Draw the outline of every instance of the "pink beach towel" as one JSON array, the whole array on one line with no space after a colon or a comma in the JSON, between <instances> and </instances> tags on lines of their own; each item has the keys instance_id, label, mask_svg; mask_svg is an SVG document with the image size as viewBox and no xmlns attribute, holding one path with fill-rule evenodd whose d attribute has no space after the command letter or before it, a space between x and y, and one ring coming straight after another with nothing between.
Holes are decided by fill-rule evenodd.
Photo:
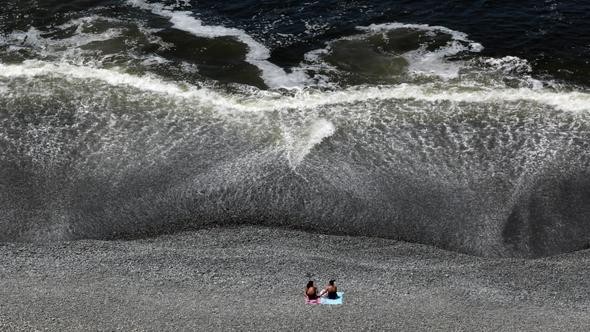
<instances>
[{"instance_id":1,"label":"pink beach towel","mask_svg":"<svg viewBox=\"0 0 590 332\"><path fill-rule=\"evenodd\" d=\"M312 299L310 300L306 295L305 300L306 304L321 304L321 298Z\"/></svg>"}]
</instances>

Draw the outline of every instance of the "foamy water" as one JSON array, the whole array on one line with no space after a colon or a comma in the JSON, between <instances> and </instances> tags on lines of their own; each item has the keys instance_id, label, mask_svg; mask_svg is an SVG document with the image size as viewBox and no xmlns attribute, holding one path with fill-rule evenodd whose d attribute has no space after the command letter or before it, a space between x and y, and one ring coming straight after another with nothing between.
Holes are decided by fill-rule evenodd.
<instances>
[{"instance_id":1,"label":"foamy water","mask_svg":"<svg viewBox=\"0 0 590 332\"><path fill-rule=\"evenodd\" d=\"M222 14L211 16L217 9L198 3L130 0L116 7L127 14L113 14L110 7L97 7L61 18L48 25L17 26L0 36L0 164L0 241L46 241L70 239L135 237L209 225L258 224L401 239L484 256L543 256L580 249L587 245L589 138L590 93L584 86L539 69L539 60L503 53L479 40L476 33L412 20L384 23L382 19L355 20L355 16L335 9L329 20L313 15L314 4L295 5L310 18L300 21L278 14L268 21L266 9L260 9L250 23L238 14L250 11L249 6L234 10L219 2ZM351 21L344 29L336 13Z\"/></svg>"},{"instance_id":2,"label":"foamy water","mask_svg":"<svg viewBox=\"0 0 590 332\"><path fill-rule=\"evenodd\" d=\"M64 63L56 64L39 61L27 61L20 65L8 65L0 64L0 77L10 78L15 77L59 76L67 78L99 80L112 85L133 87L143 91L168 94L181 98L190 98L225 109L233 109L239 111L261 111L285 108L314 108L332 104L354 103L362 101L396 99L410 99L426 101L446 101L476 103L492 103L528 101L549 105L561 110L576 112L590 110L590 94L578 91L566 92L525 88L513 89L467 89L461 86L419 85L401 84L396 86L356 87L340 91L318 92L310 90L303 90L292 96L281 96L273 92L256 94L256 98L233 96L213 91L208 88L195 87L188 84L177 84L173 82L167 82L155 76L136 76L113 70L77 66Z\"/></svg>"}]
</instances>

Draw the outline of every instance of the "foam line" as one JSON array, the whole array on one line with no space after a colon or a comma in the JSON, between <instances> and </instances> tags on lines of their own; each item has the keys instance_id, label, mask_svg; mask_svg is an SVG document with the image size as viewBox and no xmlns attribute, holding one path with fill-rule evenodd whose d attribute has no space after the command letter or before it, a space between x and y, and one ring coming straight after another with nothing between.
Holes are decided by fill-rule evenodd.
<instances>
[{"instance_id":1,"label":"foam line","mask_svg":"<svg viewBox=\"0 0 590 332\"><path fill-rule=\"evenodd\" d=\"M143 91L171 95L181 98L196 99L202 102L226 109L229 108L233 109L240 108L238 104L232 103L228 97L220 95L206 88L200 88L188 85L185 87L175 83L167 82L150 75L136 76L111 69L105 69L74 65L66 63L53 63L36 60L26 60L22 64L14 65L0 63L0 77L8 78L19 77L27 77L54 76L77 79L88 79L97 80L115 86L127 86Z\"/></svg>"},{"instance_id":2,"label":"foam line","mask_svg":"<svg viewBox=\"0 0 590 332\"><path fill-rule=\"evenodd\" d=\"M525 101L548 105L561 110L575 112L590 111L590 93L580 91L560 92L543 89L520 88L516 89L507 88L501 89L488 88L466 89L448 84L444 86L404 84L389 86L356 87L337 91L325 91L303 90L291 96L284 96L274 91L261 91L253 97L222 94L207 88L202 88L190 85L164 81L153 75L137 76L112 70L80 66L63 63L58 64L35 60L28 60L20 64L0 64L0 78L51 76L79 79L91 79L101 81L114 86L129 86L143 91L165 94L180 98L195 99L201 103L217 107L221 110L244 111L265 111L290 108L311 109L328 105L354 103L370 100L407 99L433 102L442 101L478 103L498 103Z\"/></svg>"},{"instance_id":3,"label":"foam line","mask_svg":"<svg viewBox=\"0 0 590 332\"><path fill-rule=\"evenodd\" d=\"M410 24L394 22L395 23L376 24L372 24L368 26L357 26L357 29L368 32L380 32L393 30L402 28L426 31L439 32L445 33L451 35L453 38L453 40L463 41L464 42L469 43L472 52L479 52L483 50L483 46L480 44L472 41L468 39L468 35L462 32L457 31L441 26L432 26L425 24Z\"/></svg>"},{"instance_id":4,"label":"foam line","mask_svg":"<svg viewBox=\"0 0 590 332\"><path fill-rule=\"evenodd\" d=\"M527 88L511 89L491 89L463 90L449 86L445 88L434 88L430 85L399 84L394 86L383 86L354 88L326 93L302 93L286 102L285 106L304 108L310 108L333 104L353 103L369 100L407 99L435 102L442 101L477 103L494 103L528 101L551 106L561 110L574 112L585 111L590 111L590 94L582 92L557 92Z\"/></svg>"},{"instance_id":5,"label":"foam line","mask_svg":"<svg viewBox=\"0 0 590 332\"><path fill-rule=\"evenodd\" d=\"M174 11L161 4L155 3L148 3L142 0L127 0L128 4L151 12L155 14L169 19L174 28L188 32L196 36L208 38L227 37L233 37L248 46L249 50L246 56L246 61L260 69L262 78L267 85L272 88L288 88L301 87L308 79L306 75L299 71L288 74L281 68L268 61L270 57L270 51L265 46L258 42L244 31L239 29L220 26L215 26L203 25L202 21L193 17L191 12L185 11Z\"/></svg>"}]
</instances>

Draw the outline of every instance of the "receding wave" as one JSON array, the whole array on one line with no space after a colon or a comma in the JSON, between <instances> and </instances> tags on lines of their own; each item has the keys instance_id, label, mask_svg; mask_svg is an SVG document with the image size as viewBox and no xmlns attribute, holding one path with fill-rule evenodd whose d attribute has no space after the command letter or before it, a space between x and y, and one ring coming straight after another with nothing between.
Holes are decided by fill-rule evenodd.
<instances>
[{"instance_id":1,"label":"receding wave","mask_svg":"<svg viewBox=\"0 0 590 332\"><path fill-rule=\"evenodd\" d=\"M431 244L480 255L547 255L586 246L587 187L588 143L587 93L523 89L479 91L455 91L424 86L365 87L341 91L312 92L286 96L271 92L237 97L201 88L107 70L28 61L20 65L2 65L0 79L9 93L2 95L2 151L2 240L40 240L137 236L173 229L214 224L259 223L344 233L385 236Z\"/></svg>"},{"instance_id":2,"label":"receding wave","mask_svg":"<svg viewBox=\"0 0 590 332\"><path fill-rule=\"evenodd\" d=\"M126 1L128 14L116 19L94 13L67 19L63 24L15 30L0 36L0 241L46 241L91 238L107 239L145 236L214 225L259 224L355 235L381 236L417 242L483 256L543 256L587 248L590 240L589 128L590 92L584 88L535 75L531 63L516 56L491 57L481 54L483 46L466 34L440 26L401 23L369 24L300 52L302 57L288 66L273 63L270 49L242 29L202 23L193 12L142 0Z\"/></svg>"}]
</instances>

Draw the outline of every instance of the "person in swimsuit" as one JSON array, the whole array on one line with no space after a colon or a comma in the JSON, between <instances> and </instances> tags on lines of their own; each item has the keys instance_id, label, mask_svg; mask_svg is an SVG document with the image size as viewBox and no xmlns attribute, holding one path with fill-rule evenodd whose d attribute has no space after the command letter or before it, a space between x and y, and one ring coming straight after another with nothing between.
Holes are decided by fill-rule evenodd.
<instances>
[{"instance_id":1,"label":"person in swimsuit","mask_svg":"<svg viewBox=\"0 0 590 332\"><path fill-rule=\"evenodd\" d=\"M317 294L317 289L314 285L314 282L310 280L307 284L305 291L305 295L308 301L309 300L316 300L320 297Z\"/></svg>"},{"instance_id":2,"label":"person in swimsuit","mask_svg":"<svg viewBox=\"0 0 590 332\"><path fill-rule=\"evenodd\" d=\"M335 280L330 280L326 288L323 290L322 291L319 296L321 297L322 296L325 294L327 294L326 298L333 300L338 299L337 288L337 287L335 284Z\"/></svg>"}]
</instances>

